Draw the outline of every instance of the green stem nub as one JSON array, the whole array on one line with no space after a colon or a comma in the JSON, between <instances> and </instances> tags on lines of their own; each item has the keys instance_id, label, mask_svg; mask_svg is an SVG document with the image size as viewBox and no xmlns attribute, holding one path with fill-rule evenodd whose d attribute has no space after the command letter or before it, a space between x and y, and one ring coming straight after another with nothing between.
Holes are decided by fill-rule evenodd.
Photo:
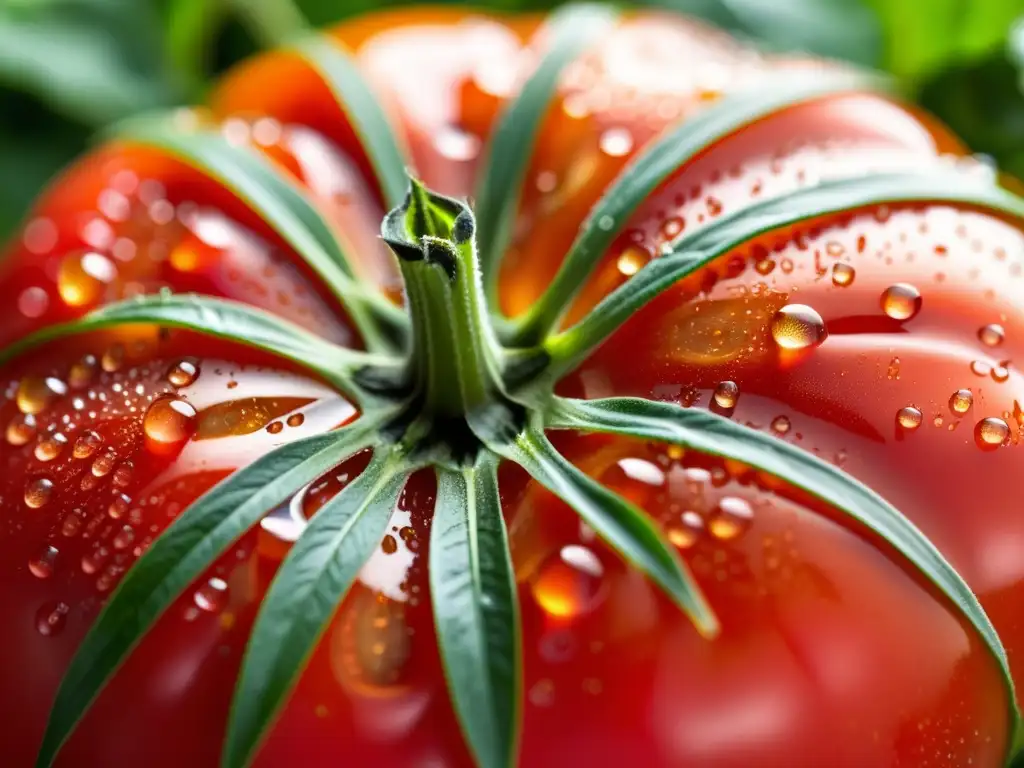
<instances>
[{"instance_id":1,"label":"green stem nub","mask_svg":"<svg viewBox=\"0 0 1024 768\"><path fill-rule=\"evenodd\" d=\"M408 361L408 373L422 398L423 408L428 416L445 419L464 417L500 398L501 388L498 372L498 348L486 309L474 238L475 222L472 210L463 202L433 193L411 178L411 188L404 202L385 217L382 227L382 237L398 257L405 284L413 335Z\"/></svg>"}]
</instances>

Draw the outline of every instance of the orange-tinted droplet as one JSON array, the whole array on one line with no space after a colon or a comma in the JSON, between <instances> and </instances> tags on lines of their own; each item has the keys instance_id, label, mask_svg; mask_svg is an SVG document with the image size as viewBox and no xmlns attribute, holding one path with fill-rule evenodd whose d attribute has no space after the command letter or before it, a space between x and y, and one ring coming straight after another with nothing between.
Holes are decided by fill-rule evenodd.
<instances>
[{"instance_id":1,"label":"orange-tinted droplet","mask_svg":"<svg viewBox=\"0 0 1024 768\"><path fill-rule=\"evenodd\" d=\"M99 365L97 359L92 355L86 355L71 366L68 376L68 383L71 388L76 389L82 389L89 386L92 382L94 378Z\"/></svg>"},{"instance_id":2,"label":"orange-tinted droplet","mask_svg":"<svg viewBox=\"0 0 1024 768\"><path fill-rule=\"evenodd\" d=\"M818 346L826 339L828 334L824 321L818 312L806 305L791 304L783 307L775 313L771 326L772 336L779 347L790 350L801 350Z\"/></svg>"},{"instance_id":3,"label":"orange-tinted droplet","mask_svg":"<svg viewBox=\"0 0 1024 768\"><path fill-rule=\"evenodd\" d=\"M616 263L617 268L620 273L625 276L631 276L635 274L646 265L651 256L644 250L636 246L628 246L620 255Z\"/></svg>"},{"instance_id":4,"label":"orange-tinted droplet","mask_svg":"<svg viewBox=\"0 0 1024 768\"><path fill-rule=\"evenodd\" d=\"M112 481L113 485L119 488L123 488L131 482L134 472L134 464L130 461L123 461L114 471Z\"/></svg>"},{"instance_id":5,"label":"orange-tinted droplet","mask_svg":"<svg viewBox=\"0 0 1024 768\"><path fill-rule=\"evenodd\" d=\"M199 373L198 365L188 360L181 360L170 367L167 373L166 377L169 383L176 387L184 387L192 385L198 377Z\"/></svg>"},{"instance_id":6,"label":"orange-tinted droplet","mask_svg":"<svg viewBox=\"0 0 1024 768\"><path fill-rule=\"evenodd\" d=\"M693 511L684 511L678 521L670 525L667 529L667 537L673 545L681 549L687 549L695 545L705 532L705 526L703 518L697 513Z\"/></svg>"},{"instance_id":7,"label":"orange-tinted droplet","mask_svg":"<svg viewBox=\"0 0 1024 768\"><path fill-rule=\"evenodd\" d=\"M158 398L148 407L143 422L143 428L149 447L156 450L165 450L177 448L186 442L194 433L196 428L197 414L195 408L181 397L170 395Z\"/></svg>"},{"instance_id":8,"label":"orange-tinted droplet","mask_svg":"<svg viewBox=\"0 0 1024 768\"><path fill-rule=\"evenodd\" d=\"M992 450L1001 446L1007 439L1009 435L1009 426L1002 418L988 417L976 423L975 434L976 444L984 450Z\"/></svg>"},{"instance_id":9,"label":"orange-tinted droplet","mask_svg":"<svg viewBox=\"0 0 1024 768\"><path fill-rule=\"evenodd\" d=\"M747 501L738 497L724 497L719 502L708 521L708 528L714 537L721 540L730 540L738 537L749 528L753 520L753 509Z\"/></svg>"},{"instance_id":10,"label":"orange-tinted droplet","mask_svg":"<svg viewBox=\"0 0 1024 768\"><path fill-rule=\"evenodd\" d=\"M734 408L739 396L739 387L735 382L728 380L717 384L713 395L715 403L720 407L724 409L730 409Z\"/></svg>"},{"instance_id":11,"label":"orange-tinted droplet","mask_svg":"<svg viewBox=\"0 0 1024 768\"><path fill-rule=\"evenodd\" d=\"M92 476L99 478L107 475L113 468L117 458L116 453L111 449L109 449L94 460L91 465L90 469Z\"/></svg>"},{"instance_id":12,"label":"orange-tinted droplet","mask_svg":"<svg viewBox=\"0 0 1024 768\"><path fill-rule=\"evenodd\" d=\"M398 548L396 539L392 535L388 534L383 537L381 546L382 550L385 554L394 554Z\"/></svg>"},{"instance_id":13,"label":"orange-tinted droplet","mask_svg":"<svg viewBox=\"0 0 1024 768\"><path fill-rule=\"evenodd\" d=\"M979 340L985 345L991 347L996 347L1003 343L1005 336L1005 331L1002 325L996 324L988 324L979 329L978 334Z\"/></svg>"},{"instance_id":14,"label":"orange-tinted droplet","mask_svg":"<svg viewBox=\"0 0 1024 768\"><path fill-rule=\"evenodd\" d=\"M921 424L923 420L923 414L921 410L913 406L906 406L897 411L897 421L899 425L905 429L912 430L917 429Z\"/></svg>"},{"instance_id":15,"label":"orange-tinted droplet","mask_svg":"<svg viewBox=\"0 0 1024 768\"><path fill-rule=\"evenodd\" d=\"M969 411L973 404L973 392L969 389L959 389L951 395L949 402L949 406L952 412L959 415L962 415Z\"/></svg>"},{"instance_id":16,"label":"orange-tinted droplet","mask_svg":"<svg viewBox=\"0 0 1024 768\"><path fill-rule=\"evenodd\" d=\"M40 607L36 614L36 628L40 635L47 636L53 636L59 634L64 628L70 609L68 604L61 602L50 602Z\"/></svg>"},{"instance_id":17,"label":"orange-tinted droplet","mask_svg":"<svg viewBox=\"0 0 1024 768\"><path fill-rule=\"evenodd\" d=\"M80 435L75 441L73 449L73 457L77 459L85 459L91 457L102 445L103 439L99 434L92 430L88 430Z\"/></svg>"},{"instance_id":18,"label":"orange-tinted droplet","mask_svg":"<svg viewBox=\"0 0 1024 768\"><path fill-rule=\"evenodd\" d=\"M40 579L47 579L53 575L59 550L51 545L47 545L29 560L28 567L33 576Z\"/></svg>"},{"instance_id":19,"label":"orange-tinted droplet","mask_svg":"<svg viewBox=\"0 0 1024 768\"><path fill-rule=\"evenodd\" d=\"M101 366L104 371L109 373L118 371L124 363L125 350L123 345L119 343L115 343L106 349L103 354L100 361Z\"/></svg>"},{"instance_id":20,"label":"orange-tinted droplet","mask_svg":"<svg viewBox=\"0 0 1024 768\"><path fill-rule=\"evenodd\" d=\"M791 423L788 417L781 415L774 418L771 423L771 429L776 433L782 435L788 433L791 428Z\"/></svg>"},{"instance_id":21,"label":"orange-tinted droplet","mask_svg":"<svg viewBox=\"0 0 1024 768\"><path fill-rule=\"evenodd\" d=\"M34 455L36 459L42 462L48 462L57 458L63 451L68 442L66 437L61 433L55 433L40 441L36 446L34 450Z\"/></svg>"},{"instance_id":22,"label":"orange-tinted droplet","mask_svg":"<svg viewBox=\"0 0 1024 768\"><path fill-rule=\"evenodd\" d=\"M911 319L918 314L922 305L922 298L920 292L915 286L907 283L897 283L888 287L881 295L880 303L885 314L894 319L902 321Z\"/></svg>"},{"instance_id":23,"label":"orange-tinted droplet","mask_svg":"<svg viewBox=\"0 0 1024 768\"><path fill-rule=\"evenodd\" d=\"M305 417L302 413L299 413L288 416L286 420L286 424L290 427L299 427L304 423Z\"/></svg>"},{"instance_id":24,"label":"orange-tinted droplet","mask_svg":"<svg viewBox=\"0 0 1024 768\"><path fill-rule=\"evenodd\" d=\"M572 618L592 611L602 599L605 589L603 566L591 549L577 545L566 545L558 552L551 555L541 567L532 582L532 594L542 609L550 615L562 618Z\"/></svg>"},{"instance_id":25,"label":"orange-tinted droplet","mask_svg":"<svg viewBox=\"0 0 1024 768\"><path fill-rule=\"evenodd\" d=\"M45 410L54 400L66 394L67 388L63 381L54 377L25 377L19 382L16 394L16 402L19 409L23 414L36 415Z\"/></svg>"},{"instance_id":26,"label":"orange-tinted droplet","mask_svg":"<svg viewBox=\"0 0 1024 768\"><path fill-rule=\"evenodd\" d=\"M854 267L846 263L835 263L832 269L832 281L835 286L840 287L845 287L851 285L854 281L856 274Z\"/></svg>"},{"instance_id":27,"label":"orange-tinted droplet","mask_svg":"<svg viewBox=\"0 0 1024 768\"><path fill-rule=\"evenodd\" d=\"M57 285L59 294L66 304L73 307L80 307L93 304L102 299L107 287L117 278L117 269L113 262L105 256L94 252L71 253L63 258L58 268Z\"/></svg>"},{"instance_id":28,"label":"orange-tinted droplet","mask_svg":"<svg viewBox=\"0 0 1024 768\"><path fill-rule=\"evenodd\" d=\"M53 481L45 477L36 477L27 482L24 493L24 501L27 506L34 509L40 508L47 504L51 497L55 487Z\"/></svg>"},{"instance_id":29,"label":"orange-tinted droplet","mask_svg":"<svg viewBox=\"0 0 1024 768\"><path fill-rule=\"evenodd\" d=\"M23 446L33 439L36 433L36 421L33 415L18 414L14 416L8 424L5 432L5 436L8 443L13 446Z\"/></svg>"},{"instance_id":30,"label":"orange-tinted droplet","mask_svg":"<svg viewBox=\"0 0 1024 768\"><path fill-rule=\"evenodd\" d=\"M127 512L131 502L131 498L123 494L117 494L111 503L108 508L108 516L113 519L121 519Z\"/></svg>"},{"instance_id":31,"label":"orange-tinted droplet","mask_svg":"<svg viewBox=\"0 0 1024 768\"><path fill-rule=\"evenodd\" d=\"M282 422L278 421L275 421L266 426L266 431L271 434L277 434L283 431L284 426Z\"/></svg>"}]
</instances>

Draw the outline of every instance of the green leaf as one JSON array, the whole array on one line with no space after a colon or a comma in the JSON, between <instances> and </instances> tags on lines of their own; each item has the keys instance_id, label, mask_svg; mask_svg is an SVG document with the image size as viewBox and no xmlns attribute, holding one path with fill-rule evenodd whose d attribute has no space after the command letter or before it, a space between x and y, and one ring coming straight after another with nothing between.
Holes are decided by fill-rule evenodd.
<instances>
[{"instance_id":1,"label":"green leaf","mask_svg":"<svg viewBox=\"0 0 1024 768\"><path fill-rule=\"evenodd\" d=\"M844 472L807 451L708 411L636 398L610 398L592 401L555 399L545 423L545 427L622 435L673 443L710 455L738 461L779 478L823 501L882 538L905 558L912 567L937 587L973 625L1001 669L1011 710L1011 722L1019 722L1013 683L1005 651L995 630L971 589L928 538L902 514L879 495Z\"/></svg>"},{"instance_id":2,"label":"green leaf","mask_svg":"<svg viewBox=\"0 0 1024 768\"><path fill-rule=\"evenodd\" d=\"M98 126L144 109L171 104L176 100L178 90L163 62L159 16L151 3L134 0L23 0L0 5L0 84L34 95L62 115L91 126Z\"/></svg>"},{"instance_id":3,"label":"green leaf","mask_svg":"<svg viewBox=\"0 0 1024 768\"><path fill-rule=\"evenodd\" d=\"M463 733L479 768L506 768L516 764L521 716L522 668L517 590L501 506L495 457L489 455L473 467L457 470L438 468L438 492L431 528L430 587L438 641L452 703L462 727Z\"/></svg>"},{"instance_id":4,"label":"green leaf","mask_svg":"<svg viewBox=\"0 0 1024 768\"><path fill-rule=\"evenodd\" d=\"M691 619L698 630L707 637L715 637L720 630L718 621L692 576L674 548L665 542L660 532L643 511L583 473L560 454L543 433L527 430L511 445L497 444L490 446L492 450L523 467L534 479L572 507L588 525L625 559L652 579Z\"/></svg>"},{"instance_id":5,"label":"green leaf","mask_svg":"<svg viewBox=\"0 0 1024 768\"><path fill-rule=\"evenodd\" d=\"M867 4L875 11L884 29L885 47L884 66L903 80L916 81L956 64L965 64L982 59L1004 43L1013 24L1024 12L1024 3L1019 0L930 0L926 3L886 0L867 0Z\"/></svg>"},{"instance_id":6,"label":"green leaf","mask_svg":"<svg viewBox=\"0 0 1024 768\"><path fill-rule=\"evenodd\" d=\"M153 294L103 306L78 320L63 324L48 326L0 350L0 365L31 349L58 338L90 332L127 324L153 324L184 329L227 340L266 351L297 363L321 376L355 398L361 393L352 383L352 376L356 371L369 365L382 366L391 363L390 359L340 347L313 334L300 326L261 309L233 301L192 294Z\"/></svg>"},{"instance_id":7,"label":"green leaf","mask_svg":"<svg viewBox=\"0 0 1024 768\"><path fill-rule=\"evenodd\" d=\"M676 241L669 252L652 260L635 275L604 298L577 324L547 340L545 347L554 360L549 370L547 381L555 380L573 370L641 307L682 278L759 236L812 218L893 203L918 202L948 202L988 210L1016 219L1024 218L1024 200L993 184L957 172L924 171L917 173L876 174L870 176L825 182L817 186L801 189L738 211Z\"/></svg>"},{"instance_id":8,"label":"green leaf","mask_svg":"<svg viewBox=\"0 0 1024 768\"><path fill-rule=\"evenodd\" d=\"M551 42L546 53L519 93L499 117L487 145L475 197L475 207L478 223L478 241L485 284L493 302L498 265L508 245L525 177L541 125L550 105L563 69L608 29L617 16L609 6L575 4L564 7L552 14L546 23Z\"/></svg>"},{"instance_id":9,"label":"green leaf","mask_svg":"<svg viewBox=\"0 0 1024 768\"><path fill-rule=\"evenodd\" d=\"M539 342L565 313L627 221L652 192L681 167L717 141L765 117L789 106L814 100L836 93L863 90L879 82L877 78L860 73L822 72L803 77L795 77L785 84L729 97L666 132L633 158L593 207L545 293L517 323L515 343L522 345Z\"/></svg>"},{"instance_id":10,"label":"green leaf","mask_svg":"<svg viewBox=\"0 0 1024 768\"><path fill-rule=\"evenodd\" d=\"M283 562L264 599L251 634L234 696L220 768L242 768L249 764L297 682L299 676L365 561L380 543L409 472L400 468L388 448L375 455L364 472L318 510Z\"/></svg>"},{"instance_id":11,"label":"green leaf","mask_svg":"<svg viewBox=\"0 0 1024 768\"><path fill-rule=\"evenodd\" d=\"M401 334L406 324L405 313L374 290L354 278L350 262L328 222L324 220L316 205L301 188L268 160L249 148L233 146L217 132L207 130L185 131L172 118L147 116L126 121L117 128L115 136L122 140L159 149L175 157L217 181L258 214L323 280L346 311L371 351L389 350L395 347L389 339Z\"/></svg>"},{"instance_id":12,"label":"green leaf","mask_svg":"<svg viewBox=\"0 0 1024 768\"><path fill-rule=\"evenodd\" d=\"M337 103L354 129L374 170L388 208L398 206L404 197L408 186L406 171L407 154L379 100L358 70L350 55L339 47L340 43L321 37L302 42L296 47L299 54L314 67L334 95Z\"/></svg>"},{"instance_id":13,"label":"green leaf","mask_svg":"<svg viewBox=\"0 0 1024 768\"><path fill-rule=\"evenodd\" d=\"M36 761L37 768L49 768L74 728L111 677L158 618L232 543L258 522L264 514L352 454L374 442L380 421L363 418L339 430L287 444L233 473L194 502L157 539L125 575L76 652L60 684Z\"/></svg>"}]
</instances>

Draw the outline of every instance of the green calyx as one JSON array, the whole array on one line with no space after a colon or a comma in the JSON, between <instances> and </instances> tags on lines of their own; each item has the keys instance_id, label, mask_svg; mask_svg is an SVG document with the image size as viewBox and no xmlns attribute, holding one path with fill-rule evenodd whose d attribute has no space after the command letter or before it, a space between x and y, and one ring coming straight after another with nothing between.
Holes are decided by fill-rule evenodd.
<instances>
[{"instance_id":1,"label":"green calyx","mask_svg":"<svg viewBox=\"0 0 1024 768\"><path fill-rule=\"evenodd\" d=\"M595 205L550 287L524 317L506 319L496 308L498 266L509 239L536 133L565 63L611 28L615 13L599 5L571 5L550 17L550 48L497 123L479 176L477 217L467 203L430 192L414 179L405 187L407 160L382 110L346 53L326 41L310 40L295 49L324 81L365 146L383 197L391 207L380 235L397 257L407 294L401 309L355 276L348 246L294 179L251 149L230 145L212 130L184 132L166 120L137 121L124 127L120 138L163 151L221 183L266 222L320 278L361 338L364 350L342 348L268 312L225 299L163 294L103 307L73 323L46 329L0 353L0 363L57 337L135 323L185 329L261 349L301 366L347 395L360 408L359 418L341 428L281 446L222 481L185 510L126 573L80 647L59 688L36 764L47 768L93 701L156 620L232 543L266 513L359 451L373 451L368 468L316 514L283 562L260 607L237 684L221 762L222 768L241 768L251 762L362 565L379 544L396 499L413 471L434 471L439 489L431 533L429 580L439 646L452 703L471 753L481 768L508 768L517 761L522 701L519 607L496 469L502 461L514 462L570 506L612 549L650 579L712 640L723 628L677 551L645 512L573 466L548 439L555 429L632 436L741 462L828 503L853 526L883 538L906 567L930 582L973 627L1003 673L1014 734L1018 717L1005 651L975 595L929 540L898 510L842 470L778 438L711 412L637 398L578 401L555 397L554 388L639 309L680 280L766 231L875 204L950 201L1024 220L1022 201L991 182L925 167L887 176L841 179L789 193L687 232L572 327L559 327L565 310L634 210L676 170L719 140L778 110L833 94L877 87L875 79L825 72L775 89L728 98L643 148Z\"/></svg>"}]
</instances>

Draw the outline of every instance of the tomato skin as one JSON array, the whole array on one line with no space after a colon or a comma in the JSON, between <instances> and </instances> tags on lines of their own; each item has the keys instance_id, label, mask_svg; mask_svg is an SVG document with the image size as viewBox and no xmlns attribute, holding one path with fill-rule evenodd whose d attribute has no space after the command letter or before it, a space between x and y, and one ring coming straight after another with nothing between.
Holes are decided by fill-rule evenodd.
<instances>
[{"instance_id":1,"label":"tomato skin","mask_svg":"<svg viewBox=\"0 0 1024 768\"><path fill-rule=\"evenodd\" d=\"M878 540L842 520L829 506L740 466L628 440L558 435L558 444L577 465L645 509L677 544L724 626L721 639L708 641L640 575L617 560L565 505L505 466L501 482L524 618L524 725L520 765L543 768L578 762L695 768L1001 766L1008 729L1005 695L995 663L962 617ZM766 237L673 288L630 320L582 369L559 386L573 395L635 394L710 408L719 382L738 383L732 417L815 451L881 492L926 531L977 591L1005 642L1019 682L1020 525L1011 484L1019 438L1020 376L970 378L974 358L992 368L1022 353L1022 309L1007 285L1019 275L1020 233L986 215L922 206L887 213L853 212ZM11 629L0 665L0 720L19 726L0 733L0 751L14 768L31 766L62 671L135 551L216 481L277 443L354 417L351 407L293 368L242 349L176 332L164 339L149 330L63 340L5 366L0 430L17 417L15 383L27 376L69 378L74 361L126 342L130 358L94 391L141 402L61 426L76 411L74 390L44 409L27 444L0 443L0 605ZM276 312L339 342L355 343L354 333L309 270L242 204L192 170L147 149L112 145L83 160L49 191L0 272L0 290L17 299L0 324L1 343L118 297L163 286L235 298ZM260 768L349 764L401 768L471 765L447 696L434 638L426 573L434 481L424 473L410 481L387 538L341 607L254 764ZM534 302L603 186L659 131L735 90L785 76L808 62L752 57L728 39L663 14L631 16L569 71L542 130L522 201L521 228L501 278L501 306L514 314ZM235 678L260 601L289 544L264 525L237 542L156 624L98 699L57 760L60 767L217 765ZM851 94L794 107L727 138L676 174L641 207L571 311L574 318L625 279L616 262L630 246L653 250L676 215L690 228L823 175L892 170L964 151L943 128L877 95ZM421 176L439 192L470 194L484 138L529 63L523 45L543 49L535 16L509 22L434 8L364 18L337 30L397 118ZM271 54L239 67L212 97L211 112L305 184L358 257L360 274L396 295L394 270L376 236L383 205L350 127L311 73L285 54ZM170 391L167 370L187 358L200 370L185 398L198 410L196 438L160 456L145 448L143 417L151 398ZM806 356L780 357L770 341L770 319L791 300L813 305L832 335ZM71 307L60 299L59 271L68 250L106 253L118 275L93 302ZM84 489L89 460L68 453L88 428L133 466L130 481L115 490L113 469ZM900 280L921 288L924 308L906 323L886 320L878 296ZM314 485L299 505L308 516L366 465L362 454ZM974 421L1009 412L1012 445L984 453L973 442ZM49 426L68 433L69 444L54 465L33 457ZM23 502L26 486L47 472L57 481L53 497L36 509ZM925 422L912 434L895 428L899 408L920 406ZM951 415L948 395L969 385L974 399L967 415ZM980 345L978 329L998 321L1007 337L996 349ZM40 579L31 565L49 545L59 550L50 575ZM130 199L133 215L109 216L110 188ZM855 267L852 285L832 284L835 262ZM45 291L45 310L25 313L29 289ZM733 508L753 513L724 529L715 517ZM41 219L54 229L44 249L30 236ZM417 88L401 78L409 57L416 57ZM163 225L153 203L170 203L176 218ZM109 512L121 492L133 499L124 512ZM195 207L213 219L196 228Z\"/></svg>"}]
</instances>

